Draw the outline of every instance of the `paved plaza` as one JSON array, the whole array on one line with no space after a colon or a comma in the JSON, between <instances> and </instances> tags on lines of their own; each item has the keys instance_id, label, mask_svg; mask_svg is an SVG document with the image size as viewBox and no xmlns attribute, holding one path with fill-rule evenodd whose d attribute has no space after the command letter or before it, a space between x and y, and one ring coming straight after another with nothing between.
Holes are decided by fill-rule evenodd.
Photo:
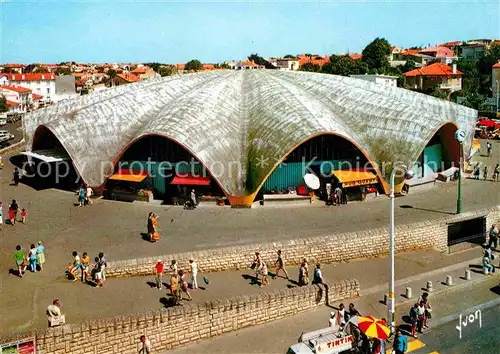
<instances>
[{"instance_id":1,"label":"paved plaza","mask_svg":"<svg viewBox=\"0 0 500 354\"><path fill-rule=\"evenodd\" d=\"M0 325L2 335L46 326L44 313L47 305L56 297L61 299L63 309L72 323L100 317L142 312L146 309L162 308L160 298L166 295L148 287L149 278L110 279L102 289L95 289L77 282L73 284L65 279L64 270L71 261L71 251L87 252L92 256L101 251L105 252L109 260L125 259L229 246L300 238L386 226L388 222L388 198L382 196L375 200L349 203L340 207L326 207L319 203L311 206L260 207L252 209L236 209L212 207L201 207L193 211L184 211L179 207L127 203L98 200L93 205L81 208L75 208L76 194L52 189L37 191L26 185L10 186L13 166L5 159L5 168L0 171L0 193L4 206L4 217L11 199L16 199L21 208L27 208L28 224L2 225L0 233L0 253L3 260L0 264L1 299ZM398 224L441 217L455 212L456 200L456 183L438 184L433 188L396 199L396 219ZM348 276L357 276L365 287L384 280L375 275L386 275L386 260L371 260L334 266L325 266L324 273L327 280L342 279ZM194 294L195 302L259 291L256 287L239 285L248 283L241 271L211 274L212 283L208 289ZM41 239L46 247L46 268L43 273L29 274L21 279L8 273L14 267L13 254L16 244L21 244L25 248ZM464 212L500 204L500 185L487 181L477 181L466 179L463 184ZM432 262L418 254L406 259L402 254L398 278L415 274L431 266L436 268L453 263L455 259L440 255L433 255ZM151 210L158 214L161 240L154 244L144 241L141 234L146 231L146 217ZM285 287L289 285L282 279L272 282L271 290ZM499 143L495 143L495 156L486 161L498 161ZM297 269L291 269L291 276L297 277ZM414 208L400 208L409 204ZM375 273L365 273L368 268Z\"/></svg>"}]
</instances>

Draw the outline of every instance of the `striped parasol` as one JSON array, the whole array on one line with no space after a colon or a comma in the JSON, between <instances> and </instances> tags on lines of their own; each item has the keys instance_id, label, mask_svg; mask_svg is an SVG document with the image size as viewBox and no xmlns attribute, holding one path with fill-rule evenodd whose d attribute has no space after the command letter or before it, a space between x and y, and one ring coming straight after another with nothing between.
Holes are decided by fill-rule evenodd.
<instances>
[{"instance_id":1,"label":"striped parasol","mask_svg":"<svg viewBox=\"0 0 500 354\"><path fill-rule=\"evenodd\" d=\"M359 317L358 324L359 329L363 332L366 336L381 339L387 339L390 334L390 328L386 325L385 321L375 318L371 316L366 316L364 317Z\"/></svg>"}]
</instances>

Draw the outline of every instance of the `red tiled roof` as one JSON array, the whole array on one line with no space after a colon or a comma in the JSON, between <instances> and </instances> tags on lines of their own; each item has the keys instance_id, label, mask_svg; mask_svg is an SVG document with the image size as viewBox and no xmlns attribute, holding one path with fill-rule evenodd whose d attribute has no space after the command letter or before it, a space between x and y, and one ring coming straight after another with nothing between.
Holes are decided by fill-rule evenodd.
<instances>
[{"instance_id":1,"label":"red tiled roof","mask_svg":"<svg viewBox=\"0 0 500 354\"><path fill-rule=\"evenodd\" d=\"M299 61L299 67L303 66L304 64L309 63L316 65L321 66L329 62L329 56L324 56L314 55L310 57L301 54L297 56L297 57Z\"/></svg>"},{"instance_id":2,"label":"red tiled roof","mask_svg":"<svg viewBox=\"0 0 500 354\"><path fill-rule=\"evenodd\" d=\"M359 60L362 59L362 54L350 54L349 57L350 55L351 59L355 60Z\"/></svg>"},{"instance_id":3,"label":"red tiled roof","mask_svg":"<svg viewBox=\"0 0 500 354\"><path fill-rule=\"evenodd\" d=\"M8 63L4 64L1 66L8 68L22 68L26 65L22 64Z\"/></svg>"},{"instance_id":4,"label":"red tiled roof","mask_svg":"<svg viewBox=\"0 0 500 354\"><path fill-rule=\"evenodd\" d=\"M240 65L241 66L257 66L257 65L254 61L250 60L246 60L248 61L241 62Z\"/></svg>"},{"instance_id":5,"label":"red tiled roof","mask_svg":"<svg viewBox=\"0 0 500 354\"><path fill-rule=\"evenodd\" d=\"M441 46L438 46L434 47L430 47L422 50L419 52L423 54L436 53L435 56L436 58L449 57L453 57L454 54L452 50L446 47Z\"/></svg>"},{"instance_id":6,"label":"red tiled roof","mask_svg":"<svg viewBox=\"0 0 500 354\"><path fill-rule=\"evenodd\" d=\"M14 107L18 105L18 103L13 101L7 100L6 101L7 105L10 106Z\"/></svg>"},{"instance_id":7,"label":"red tiled roof","mask_svg":"<svg viewBox=\"0 0 500 354\"><path fill-rule=\"evenodd\" d=\"M25 93L33 91L31 89L19 86L7 85L1 85L0 88L5 89L16 92L21 93Z\"/></svg>"},{"instance_id":8,"label":"red tiled roof","mask_svg":"<svg viewBox=\"0 0 500 354\"><path fill-rule=\"evenodd\" d=\"M41 95L39 95L35 93L32 94L32 99L34 100L38 100L43 99L43 96Z\"/></svg>"},{"instance_id":9,"label":"red tiled roof","mask_svg":"<svg viewBox=\"0 0 500 354\"><path fill-rule=\"evenodd\" d=\"M410 49L408 50L406 50L403 54L404 56L411 55L415 55L420 53L420 50L416 50Z\"/></svg>"},{"instance_id":10,"label":"red tiled roof","mask_svg":"<svg viewBox=\"0 0 500 354\"><path fill-rule=\"evenodd\" d=\"M417 69L412 70L405 73L403 75L408 77L425 76L445 76L464 75L458 69L454 75L451 68L445 64L439 63L435 63L430 65Z\"/></svg>"},{"instance_id":11,"label":"red tiled roof","mask_svg":"<svg viewBox=\"0 0 500 354\"><path fill-rule=\"evenodd\" d=\"M9 81L32 81L51 80L55 80L56 78L55 74L51 73L28 73L24 74L6 74L8 78Z\"/></svg>"},{"instance_id":12,"label":"red tiled roof","mask_svg":"<svg viewBox=\"0 0 500 354\"><path fill-rule=\"evenodd\" d=\"M117 74L116 76L121 78L126 81L131 82L129 83L141 81L141 79L137 76L131 73L120 73L122 74Z\"/></svg>"},{"instance_id":13,"label":"red tiled roof","mask_svg":"<svg viewBox=\"0 0 500 354\"><path fill-rule=\"evenodd\" d=\"M185 68L185 64L175 64L176 68L179 70L184 70Z\"/></svg>"},{"instance_id":14,"label":"red tiled roof","mask_svg":"<svg viewBox=\"0 0 500 354\"><path fill-rule=\"evenodd\" d=\"M215 69L215 65L213 64L203 64L203 69L206 70L211 70Z\"/></svg>"},{"instance_id":15,"label":"red tiled roof","mask_svg":"<svg viewBox=\"0 0 500 354\"><path fill-rule=\"evenodd\" d=\"M492 68L500 68L500 62L495 64L494 64Z\"/></svg>"},{"instance_id":16,"label":"red tiled roof","mask_svg":"<svg viewBox=\"0 0 500 354\"><path fill-rule=\"evenodd\" d=\"M136 74L145 74L150 68L146 66L142 66L144 67L138 67L132 71L131 72L131 73Z\"/></svg>"}]
</instances>

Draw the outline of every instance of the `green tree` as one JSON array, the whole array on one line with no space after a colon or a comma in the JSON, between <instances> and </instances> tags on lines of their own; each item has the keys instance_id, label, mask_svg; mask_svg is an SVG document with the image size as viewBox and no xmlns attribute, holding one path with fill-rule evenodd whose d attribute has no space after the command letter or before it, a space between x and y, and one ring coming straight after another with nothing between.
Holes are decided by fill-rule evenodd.
<instances>
[{"instance_id":1,"label":"green tree","mask_svg":"<svg viewBox=\"0 0 500 354\"><path fill-rule=\"evenodd\" d=\"M415 69L416 67L416 63L412 60L407 60L405 64L401 66L401 70L403 74L404 73Z\"/></svg>"},{"instance_id":2,"label":"green tree","mask_svg":"<svg viewBox=\"0 0 500 354\"><path fill-rule=\"evenodd\" d=\"M367 73L368 68L366 64L360 61L354 60L348 55L338 56L333 54L330 58L330 62L322 66L321 72L331 74L337 75L348 76L352 74L354 75Z\"/></svg>"},{"instance_id":3,"label":"green tree","mask_svg":"<svg viewBox=\"0 0 500 354\"><path fill-rule=\"evenodd\" d=\"M174 67L172 66L163 66L158 69L159 70L158 72L162 77L169 76L173 75L174 73Z\"/></svg>"},{"instance_id":4,"label":"green tree","mask_svg":"<svg viewBox=\"0 0 500 354\"><path fill-rule=\"evenodd\" d=\"M301 71L314 72L319 72L321 71L321 67L319 65L311 63L305 63L305 64L301 66L299 70Z\"/></svg>"},{"instance_id":5,"label":"green tree","mask_svg":"<svg viewBox=\"0 0 500 354\"><path fill-rule=\"evenodd\" d=\"M7 101L4 95L1 95L0 98L0 113L8 112L9 108L7 104Z\"/></svg>"},{"instance_id":6,"label":"green tree","mask_svg":"<svg viewBox=\"0 0 500 354\"><path fill-rule=\"evenodd\" d=\"M157 62L152 62L143 64L153 69L155 72L160 74L161 76L160 70L163 66L163 65ZM166 75L161 75L164 76Z\"/></svg>"},{"instance_id":7,"label":"green tree","mask_svg":"<svg viewBox=\"0 0 500 354\"><path fill-rule=\"evenodd\" d=\"M115 78L117 74L116 70L112 69L110 69L107 71L107 75L111 78L110 79L111 86L115 86Z\"/></svg>"},{"instance_id":8,"label":"green tree","mask_svg":"<svg viewBox=\"0 0 500 354\"><path fill-rule=\"evenodd\" d=\"M44 73L49 72L48 68L43 66L37 66L33 72L36 73Z\"/></svg>"},{"instance_id":9,"label":"green tree","mask_svg":"<svg viewBox=\"0 0 500 354\"><path fill-rule=\"evenodd\" d=\"M283 57L284 58L288 58L295 59L295 56L288 54Z\"/></svg>"},{"instance_id":10,"label":"green tree","mask_svg":"<svg viewBox=\"0 0 500 354\"><path fill-rule=\"evenodd\" d=\"M55 72L55 74L59 76L62 75L71 75L71 70L68 68L57 68Z\"/></svg>"},{"instance_id":11,"label":"green tree","mask_svg":"<svg viewBox=\"0 0 500 354\"><path fill-rule=\"evenodd\" d=\"M276 67L260 56L259 57L258 53L255 53L248 56L248 59L254 62L258 65L266 66L264 67L267 69L276 69Z\"/></svg>"},{"instance_id":12,"label":"green tree","mask_svg":"<svg viewBox=\"0 0 500 354\"><path fill-rule=\"evenodd\" d=\"M365 47L362 52L362 61L366 63L369 69L381 70L378 72L384 72L389 65L388 59L387 57L390 53L390 43L384 38L380 38L378 37Z\"/></svg>"},{"instance_id":13,"label":"green tree","mask_svg":"<svg viewBox=\"0 0 500 354\"><path fill-rule=\"evenodd\" d=\"M196 59L192 59L194 60L191 60L185 64L185 70L188 71L198 71L202 69L203 67L202 63L198 60Z\"/></svg>"}]
</instances>

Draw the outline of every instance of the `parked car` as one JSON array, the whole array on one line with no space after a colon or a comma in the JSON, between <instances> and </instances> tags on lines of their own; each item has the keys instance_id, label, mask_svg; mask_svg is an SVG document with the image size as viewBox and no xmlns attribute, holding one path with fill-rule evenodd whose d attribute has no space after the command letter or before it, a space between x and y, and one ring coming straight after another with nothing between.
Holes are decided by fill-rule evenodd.
<instances>
[{"instance_id":1,"label":"parked car","mask_svg":"<svg viewBox=\"0 0 500 354\"><path fill-rule=\"evenodd\" d=\"M15 138L15 136L8 131L6 130L0 130L0 139L3 140L11 140Z\"/></svg>"},{"instance_id":2,"label":"parked car","mask_svg":"<svg viewBox=\"0 0 500 354\"><path fill-rule=\"evenodd\" d=\"M7 123L7 119L2 117L0 117L0 126L5 126Z\"/></svg>"}]
</instances>

